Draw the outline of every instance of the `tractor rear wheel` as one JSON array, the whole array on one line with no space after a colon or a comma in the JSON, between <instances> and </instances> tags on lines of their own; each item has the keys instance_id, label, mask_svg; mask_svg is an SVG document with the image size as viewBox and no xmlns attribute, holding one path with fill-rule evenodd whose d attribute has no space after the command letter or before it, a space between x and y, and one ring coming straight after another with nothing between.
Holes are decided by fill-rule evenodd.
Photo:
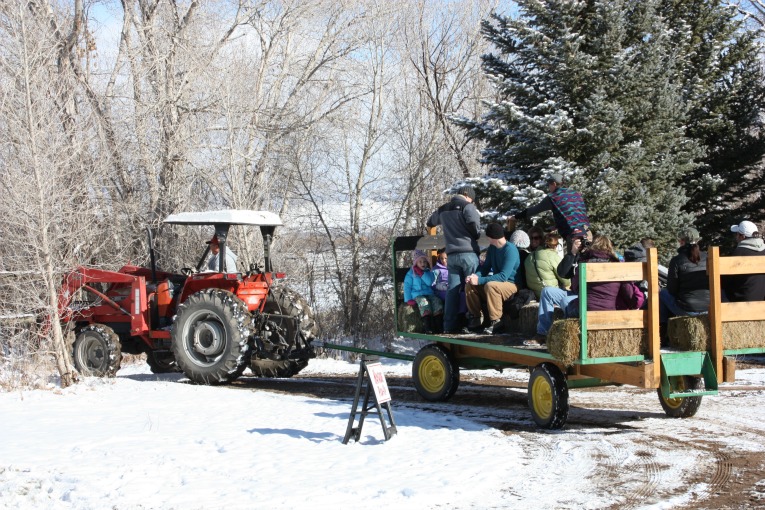
<instances>
[{"instance_id":1,"label":"tractor rear wheel","mask_svg":"<svg viewBox=\"0 0 765 510\"><path fill-rule=\"evenodd\" d=\"M177 364L188 378L198 384L217 384L231 382L242 373L244 364L250 353L249 338L251 331L251 318L245 303L230 292L219 289L208 289L191 295L184 303L178 306L176 319L171 329L172 349Z\"/></svg>"},{"instance_id":2,"label":"tractor rear wheel","mask_svg":"<svg viewBox=\"0 0 765 510\"><path fill-rule=\"evenodd\" d=\"M272 287L263 310L263 314L273 314L267 317L266 326L272 336L280 336L287 344L283 347L290 352L305 345L298 345L299 340L298 330L307 344L316 337L317 329L312 310L305 299L296 292L286 287ZM307 358L277 360L268 358L258 358L257 355L251 359L251 370L256 377L288 378L298 373L309 364Z\"/></svg>"},{"instance_id":3,"label":"tractor rear wheel","mask_svg":"<svg viewBox=\"0 0 765 510\"><path fill-rule=\"evenodd\" d=\"M82 376L114 377L121 364L121 346L118 335L110 327L100 324L91 324L86 326L77 334L73 346L73 359L75 367Z\"/></svg>"}]
</instances>

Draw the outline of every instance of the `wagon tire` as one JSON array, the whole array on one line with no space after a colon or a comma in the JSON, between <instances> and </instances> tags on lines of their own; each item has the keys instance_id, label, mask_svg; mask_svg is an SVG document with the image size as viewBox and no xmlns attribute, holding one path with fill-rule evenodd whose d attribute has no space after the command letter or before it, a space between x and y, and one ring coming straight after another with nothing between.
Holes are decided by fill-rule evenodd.
<instances>
[{"instance_id":1,"label":"wagon tire","mask_svg":"<svg viewBox=\"0 0 765 510\"><path fill-rule=\"evenodd\" d=\"M246 366L250 353L251 316L245 303L232 293L221 289L208 289L191 295L185 302L178 306L177 316L171 330L172 350L176 362L183 372L192 382L200 384L219 384L228 383L240 376Z\"/></svg>"},{"instance_id":2,"label":"wagon tire","mask_svg":"<svg viewBox=\"0 0 765 510\"><path fill-rule=\"evenodd\" d=\"M702 396L697 396L678 398L671 398L665 399L660 388L657 389L658 395L663 409L668 416L674 418L685 418L694 416L697 412L701 405L702 400ZM669 378L671 388L680 391L703 388L703 378L690 376L673 376Z\"/></svg>"},{"instance_id":3,"label":"wagon tire","mask_svg":"<svg viewBox=\"0 0 765 510\"><path fill-rule=\"evenodd\" d=\"M434 402L446 401L453 396L459 385L459 367L446 350L437 344L429 344L421 349L415 357L412 368L412 376L416 390L420 396L426 400Z\"/></svg>"},{"instance_id":4,"label":"wagon tire","mask_svg":"<svg viewBox=\"0 0 765 510\"><path fill-rule=\"evenodd\" d=\"M77 335L73 345L73 361L76 369L82 376L114 377L121 366L121 345L118 336L111 327L100 324L90 324L81 329Z\"/></svg>"},{"instance_id":5,"label":"wagon tire","mask_svg":"<svg viewBox=\"0 0 765 510\"><path fill-rule=\"evenodd\" d=\"M552 430L562 428L566 423L569 410L568 388L565 376L557 366L551 363L541 363L534 368L531 373L528 386L528 403L533 418L538 427Z\"/></svg>"}]
</instances>

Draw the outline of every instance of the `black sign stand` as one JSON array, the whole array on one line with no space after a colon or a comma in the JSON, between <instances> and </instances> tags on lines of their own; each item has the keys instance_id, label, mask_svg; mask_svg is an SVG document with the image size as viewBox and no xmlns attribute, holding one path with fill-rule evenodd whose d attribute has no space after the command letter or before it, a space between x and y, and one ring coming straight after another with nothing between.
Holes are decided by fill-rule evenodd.
<instances>
[{"instance_id":1,"label":"black sign stand","mask_svg":"<svg viewBox=\"0 0 765 510\"><path fill-rule=\"evenodd\" d=\"M373 391L373 383L368 370L366 364L379 361L379 356L363 355L361 360L359 376L358 376L354 400L345 436L343 440L343 444L347 444L352 436L357 443L359 441L365 417L375 408L379 417L383 430L386 441L392 437L397 432L390 404L390 401L379 403L376 395ZM366 384L363 403L360 411L358 408L362 387L366 379ZM390 426L387 425L381 409L385 408ZM360 415L358 426L354 427L356 415ZM373 394L374 402L369 404L370 394Z\"/></svg>"}]
</instances>

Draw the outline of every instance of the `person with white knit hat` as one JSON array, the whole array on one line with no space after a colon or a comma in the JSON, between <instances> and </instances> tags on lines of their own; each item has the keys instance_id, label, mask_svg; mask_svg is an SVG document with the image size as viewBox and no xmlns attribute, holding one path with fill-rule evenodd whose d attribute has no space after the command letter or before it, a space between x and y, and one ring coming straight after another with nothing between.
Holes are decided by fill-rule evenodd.
<instances>
[{"instance_id":1,"label":"person with white knit hat","mask_svg":"<svg viewBox=\"0 0 765 510\"><path fill-rule=\"evenodd\" d=\"M760 301L765 299L765 274L746 274L742 275L727 275L722 278L722 287L728 301L734 302L747 301ZM732 255L737 256L765 256L765 243L761 237L757 227L753 222L746 220L731 226L731 232L736 234L737 246Z\"/></svg>"},{"instance_id":2,"label":"person with white knit hat","mask_svg":"<svg viewBox=\"0 0 765 510\"><path fill-rule=\"evenodd\" d=\"M518 250L520 263L518 272L516 274L515 283L519 289L527 288L526 277L524 269L526 259L529 254L530 239L528 234L524 231L520 229L516 229L508 236L506 235L508 241L516 246Z\"/></svg>"}]
</instances>

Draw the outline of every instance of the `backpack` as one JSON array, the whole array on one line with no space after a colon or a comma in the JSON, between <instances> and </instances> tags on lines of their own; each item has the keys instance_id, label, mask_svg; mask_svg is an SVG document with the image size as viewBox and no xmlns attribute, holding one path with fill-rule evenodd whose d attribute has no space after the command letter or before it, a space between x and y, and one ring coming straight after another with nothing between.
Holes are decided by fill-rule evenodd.
<instances>
[{"instance_id":1,"label":"backpack","mask_svg":"<svg viewBox=\"0 0 765 510\"><path fill-rule=\"evenodd\" d=\"M503 312L508 314L513 319L518 319L520 316L520 310L526 305L533 301L536 297L533 291L529 289L519 289L512 297L503 303Z\"/></svg>"}]
</instances>

